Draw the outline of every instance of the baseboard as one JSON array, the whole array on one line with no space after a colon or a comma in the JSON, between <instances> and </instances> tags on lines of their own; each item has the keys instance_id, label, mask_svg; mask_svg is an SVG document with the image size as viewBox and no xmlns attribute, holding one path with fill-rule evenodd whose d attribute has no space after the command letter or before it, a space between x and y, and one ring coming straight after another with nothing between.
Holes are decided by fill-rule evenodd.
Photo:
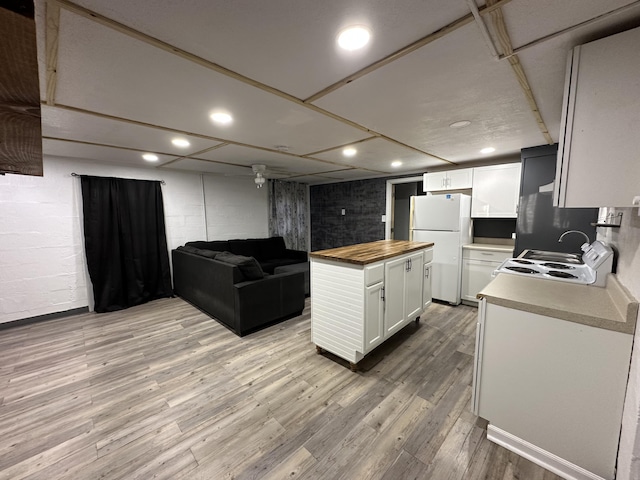
<instances>
[{"instance_id":1,"label":"baseboard","mask_svg":"<svg viewBox=\"0 0 640 480\"><path fill-rule=\"evenodd\" d=\"M16 320L0 323L0 330L42 322L69 317L69 316L81 314L89 312L89 308L86 306L69 310L47 314Z\"/></svg>"},{"instance_id":2,"label":"baseboard","mask_svg":"<svg viewBox=\"0 0 640 480\"><path fill-rule=\"evenodd\" d=\"M487 439L506 448L511 451L568 480L605 480L605 479L536 446L492 425L488 425L487 430Z\"/></svg>"}]
</instances>

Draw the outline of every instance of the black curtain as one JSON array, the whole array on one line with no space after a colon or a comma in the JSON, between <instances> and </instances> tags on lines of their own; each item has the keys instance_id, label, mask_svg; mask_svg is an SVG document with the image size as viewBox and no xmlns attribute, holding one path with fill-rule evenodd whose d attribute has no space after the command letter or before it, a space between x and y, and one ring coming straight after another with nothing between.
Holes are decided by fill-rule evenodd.
<instances>
[{"instance_id":1,"label":"black curtain","mask_svg":"<svg viewBox=\"0 0 640 480\"><path fill-rule=\"evenodd\" d=\"M173 296L164 219L163 199L160 182L81 175L84 216L85 249L89 273L92 281L96 312L106 312L119 310L160 298Z\"/></svg>"}]
</instances>

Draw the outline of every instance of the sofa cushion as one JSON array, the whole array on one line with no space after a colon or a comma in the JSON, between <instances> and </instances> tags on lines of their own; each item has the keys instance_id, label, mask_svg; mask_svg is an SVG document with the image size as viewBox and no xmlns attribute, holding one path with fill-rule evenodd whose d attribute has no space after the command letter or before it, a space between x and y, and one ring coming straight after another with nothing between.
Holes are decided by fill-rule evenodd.
<instances>
[{"instance_id":1,"label":"sofa cushion","mask_svg":"<svg viewBox=\"0 0 640 480\"><path fill-rule=\"evenodd\" d=\"M187 242L184 246L190 246L195 247L201 249L216 251L220 252L229 250L228 242L223 240L221 241L195 241Z\"/></svg>"},{"instance_id":2,"label":"sofa cushion","mask_svg":"<svg viewBox=\"0 0 640 480\"><path fill-rule=\"evenodd\" d=\"M263 259L267 259L282 258L286 257L286 246L283 237L278 236L276 237L272 237L265 239L261 246Z\"/></svg>"},{"instance_id":3,"label":"sofa cushion","mask_svg":"<svg viewBox=\"0 0 640 480\"><path fill-rule=\"evenodd\" d=\"M242 240L237 239L233 240L228 240L228 251L234 254L239 255L260 259L261 255L261 247L262 239L244 239Z\"/></svg>"},{"instance_id":4,"label":"sofa cushion","mask_svg":"<svg viewBox=\"0 0 640 480\"><path fill-rule=\"evenodd\" d=\"M223 252L216 256L216 260L238 266L246 280L256 280L264 278L264 273L260 265L255 258L238 255L228 252Z\"/></svg>"},{"instance_id":5,"label":"sofa cushion","mask_svg":"<svg viewBox=\"0 0 640 480\"><path fill-rule=\"evenodd\" d=\"M219 254L223 252L203 249L199 248L189 245L184 245L186 246L181 246L177 248L179 250L205 257L214 259Z\"/></svg>"}]
</instances>

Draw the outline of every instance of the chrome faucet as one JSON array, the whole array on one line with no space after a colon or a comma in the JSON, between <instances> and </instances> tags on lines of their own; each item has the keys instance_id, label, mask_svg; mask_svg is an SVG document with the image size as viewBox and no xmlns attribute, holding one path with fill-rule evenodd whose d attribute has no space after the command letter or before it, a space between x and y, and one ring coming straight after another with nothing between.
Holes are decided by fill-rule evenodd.
<instances>
[{"instance_id":1,"label":"chrome faucet","mask_svg":"<svg viewBox=\"0 0 640 480\"><path fill-rule=\"evenodd\" d=\"M581 231L577 230L570 230L565 232L559 237L559 238L558 242L562 242L564 237L569 234L572 233L577 233L581 234L585 237L587 245L591 243L589 238L587 234Z\"/></svg>"}]
</instances>

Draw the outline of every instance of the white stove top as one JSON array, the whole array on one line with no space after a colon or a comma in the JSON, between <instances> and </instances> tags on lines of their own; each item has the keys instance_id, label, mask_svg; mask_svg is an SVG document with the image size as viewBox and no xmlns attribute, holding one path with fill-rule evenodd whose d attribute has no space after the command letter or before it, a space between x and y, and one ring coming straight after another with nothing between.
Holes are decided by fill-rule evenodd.
<instances>
[{"instance_id":1,"label":"white stove top","mask_svg":"<svg viewBox=\"0 0 640 480\"><path fill-rule=\"evenodd\" d=\"M530 260L519 258L513 258L505 261L496 269L496 273L506 273L526 276L550 280L582 284L590 284L595 282L596 278L594 270L590 267L586 265L566 264L561 263Z\"/></svg>"},{"instance_id":2,"label":"white stove top","mask_svg":"<svg viewBox=\"0 0 640 480\"><path fill-rule=\"evenodd\" d=\"M505 261L495 270L494 274L504 273L527 276L534 278L573 283L600 286L606 286L606 275L612 271L613 257L613 250L598 240L590 244L583 244L582 264L557 262L530 259L526 258L512 258Z\"/></svg>"}]
</instances>

